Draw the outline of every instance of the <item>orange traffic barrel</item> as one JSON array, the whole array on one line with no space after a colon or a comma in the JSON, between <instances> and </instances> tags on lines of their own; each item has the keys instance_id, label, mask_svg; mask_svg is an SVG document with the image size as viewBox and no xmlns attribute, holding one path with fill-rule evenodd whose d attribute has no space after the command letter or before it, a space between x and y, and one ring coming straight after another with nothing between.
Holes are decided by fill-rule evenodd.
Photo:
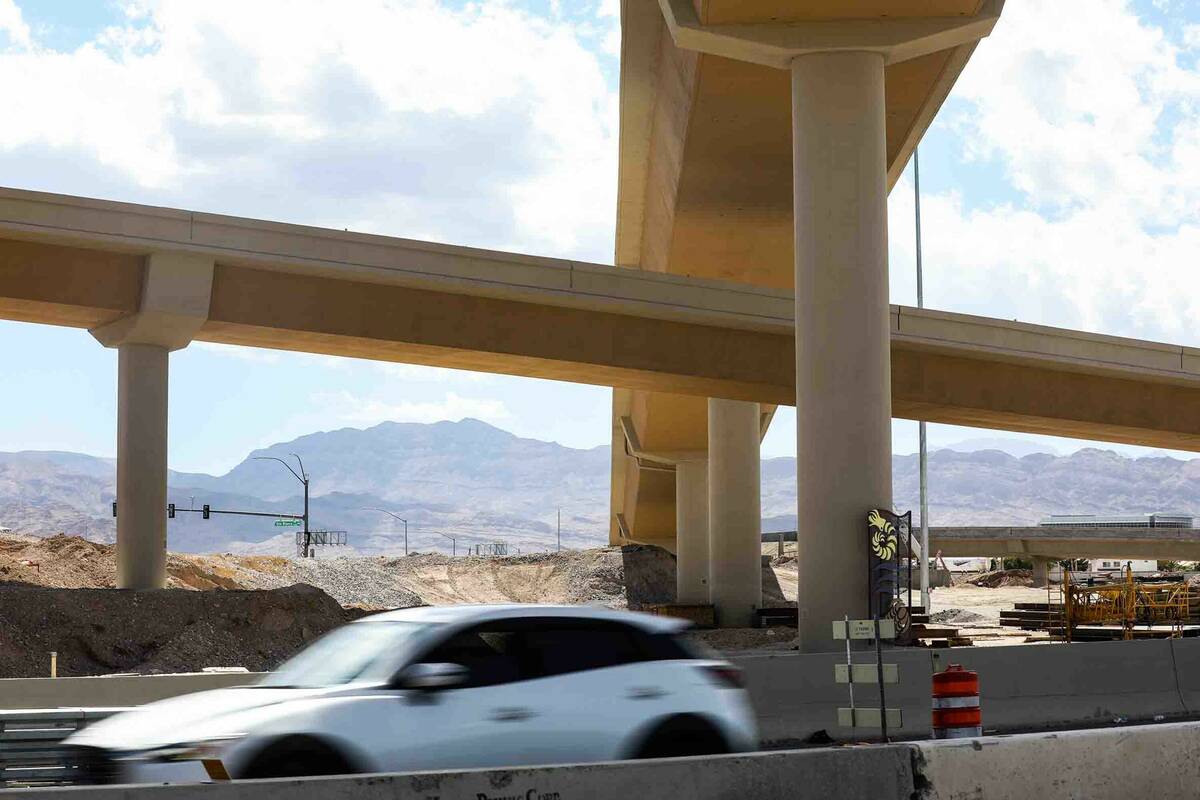
<instances>
[{"instance_id":1,"label":"orange traffic barrel","mask_svg":"<svg viewBox=\"0 0 1200 800\"><path fill-rule=\"evenodd\" d=\"M978 737L982 735L982 722L979 695L978 674L952 663L945 671L934 674L932 680L932 724L933 738L941 739Z\"/></svg>"}]
</instances>

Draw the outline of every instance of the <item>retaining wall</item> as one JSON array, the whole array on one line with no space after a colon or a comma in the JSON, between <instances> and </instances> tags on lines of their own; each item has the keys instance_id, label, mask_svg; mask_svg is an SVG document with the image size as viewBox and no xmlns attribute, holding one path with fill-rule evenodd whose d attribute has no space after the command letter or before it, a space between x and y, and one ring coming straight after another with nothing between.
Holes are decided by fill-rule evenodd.
<instances>
[{"instance_id":1,"label":"retaining wall","mask_svg":"<svg viewBox=\"0 0 1200 800\"><path fill-rule=\"evenodd\" d=\"M187 673L165 675L44 678L14 678L0 679L0 710L71 707L122 707L143 704L188 693L251 683L260 677L260 673Z\"/></svg>"}]
</instances>

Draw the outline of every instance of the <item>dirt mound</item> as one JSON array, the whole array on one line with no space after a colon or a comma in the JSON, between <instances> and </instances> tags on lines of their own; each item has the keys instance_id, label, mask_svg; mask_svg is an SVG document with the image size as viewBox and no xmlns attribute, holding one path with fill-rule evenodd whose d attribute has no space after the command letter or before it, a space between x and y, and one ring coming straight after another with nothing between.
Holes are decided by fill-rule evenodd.
<instances>
[{"instance_id":1,"label":"dirt mound","mask_svg":"<svg viewBox=\"0 0 1200 800\"><path fill-rule=\"evenodd\" d=\"M1022 586L1029 587L1033 586L1032 571L1028 569L1009 569L983 573L967 581L973 585L986 588L996 588L1010 586Z\"/></svg>"},{"instance_id":2,"label":"dirt mound","mask_svg":"<svg viewBox=\"0 0 1200 800\"><path fill-rule=\"evenodd\" d=\"M103 591L115 585L115 547L65 535L46 538L0 535L0 677L47 675L50 650L59 652L59 675L179 671L225 666L270 669L316 636L368 610L463 603L559 603L634 608L675 601L675 557L661 548L637 545L495 558L434 555L300 559L266 556L168 554L168 589L150 592ZM795 603L795 567L786 562L779 571L763 568L763 605L780 606ZM751 634L744 647L779 645L774 634Z\"/></svg>"},{"instance_id":3,"label":"dirt mound","mask_svg":"<svg viewBox=\"0 0 1200 800\"><path fill-rule=\"evenodd\" d=\"M50 650L58 652L58 675L69 676L127 672L148 673L190 671L209 667L243 666L252 671L272 669L311 640L357 615L346 611L325 593L311 586L300 585L268 591L189 591L170 589L146 592L22 587L0 587L0 677L47 676Z\"/></svg>"},{"instance_id":4,"label":"dirt mound","mask_svg":"<svg viewBox=\"0 0 1200 800\"><path fill-rule=\"evenodd\" d=\"M973 623L989 621L988 617L959 608L951 608L936 612L930 615L930 619L931 623L946 624L967 625Z\"/></svg>"}]
</instances>

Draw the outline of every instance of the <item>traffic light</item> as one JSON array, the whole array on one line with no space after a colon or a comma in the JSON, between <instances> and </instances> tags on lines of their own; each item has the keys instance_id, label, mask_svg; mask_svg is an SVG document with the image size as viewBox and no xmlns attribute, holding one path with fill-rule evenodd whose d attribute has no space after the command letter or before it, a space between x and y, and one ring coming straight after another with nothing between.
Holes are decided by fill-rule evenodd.
<instances>
[{"instance_id":1,"label":"traffic light","mask_svg":"<svg viewBox=\"0 0 1200 800\"><path fill-rule=\"evenodd\" d=\"M209 504L204 504L202 511L202 517L206 520L210 518L210 508Z\"/></svg>"},{"instance_id":2,"label":"traffic light","mask_svg":"<svg viewBox=\"0 0 1200 800\"><path fill-rule=\"evenodd\" d=\"M168 518L174 519L176 515L176 507L174 503L168 503Z\"/></svg>"},{"instance_id":3,"label":"traffic light","mask_svg":"<svg viewBox=\"0 0 1200 800\"><path fill-rule=\"evenodd\" d=\"M117 502L113 500L112 505L112 516L115 518L117 515Z\"/></svg>"}]
</instances>

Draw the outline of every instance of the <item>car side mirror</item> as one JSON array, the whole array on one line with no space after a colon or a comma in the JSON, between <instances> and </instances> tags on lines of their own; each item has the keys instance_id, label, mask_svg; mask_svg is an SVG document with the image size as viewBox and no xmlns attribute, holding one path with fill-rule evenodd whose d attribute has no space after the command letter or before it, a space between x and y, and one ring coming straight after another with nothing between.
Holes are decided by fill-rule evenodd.
<instances>
[{"instance_id":1,"label":"car side mirror","mask_svg":"<svg viewBox=\"0 0 1200 800\"><path fill-rule=\"evenodd\" d=\"M452 688L463 685L467 681L468 675L468 669L460 664L450 663L419 663L413 664L401 671L396 681L398 688L430 691Z\"/></svg>"}]
</instances>

